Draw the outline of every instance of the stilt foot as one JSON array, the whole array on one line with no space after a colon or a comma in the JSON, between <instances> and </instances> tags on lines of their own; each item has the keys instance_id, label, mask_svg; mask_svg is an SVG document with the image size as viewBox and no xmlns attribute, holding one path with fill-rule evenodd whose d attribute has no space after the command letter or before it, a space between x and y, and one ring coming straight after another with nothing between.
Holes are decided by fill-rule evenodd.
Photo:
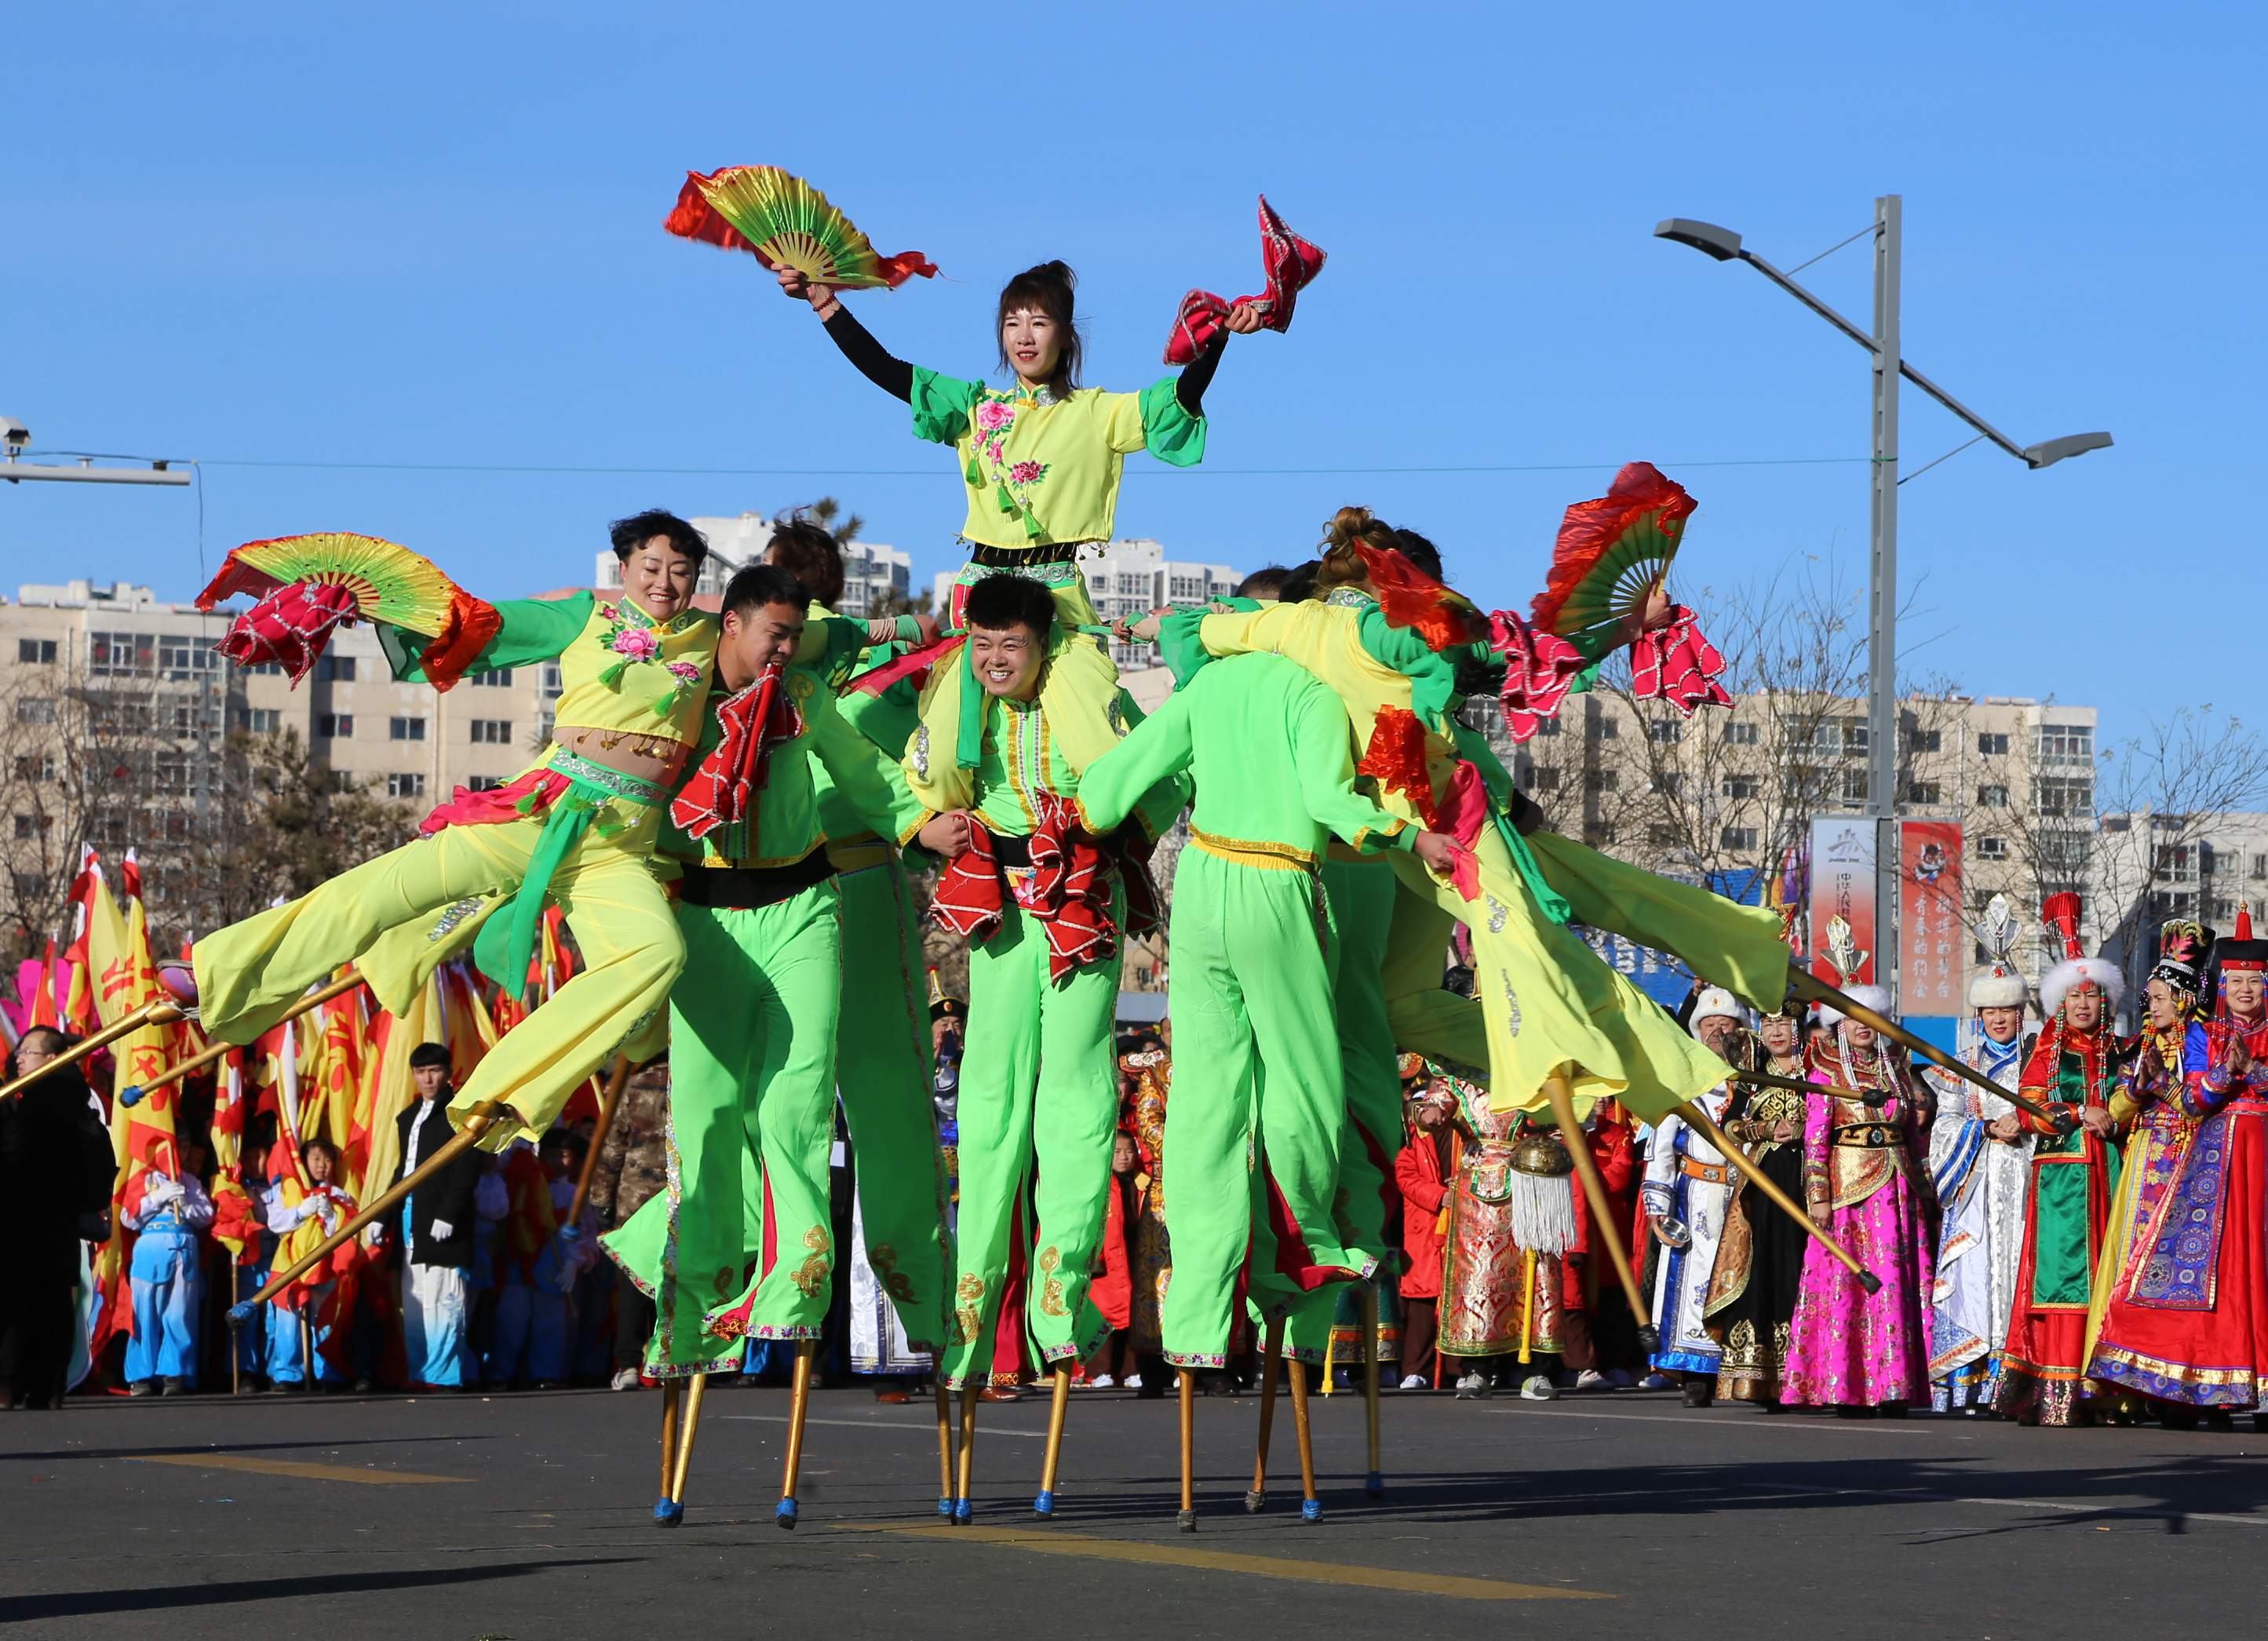
<instances>
[{"instance_id":1,"label":"stilt foot","mask_svg":"<svg viewBox=\"0 0 2268 1641\"><path fill-rule=\"evenodd\" d=\"M656 1526L661 1527L675 1527L681 1523L683 1513L682 1503L663 1497L658 1498L653 1508L653 1518Z\"/></svg>"},{"instance_id":2,"label":"stilt foot","mask_svg":"<svg viewBox=\"0 0 2268 1641\"><path fill-rule=\"evenodd\" d=\"M792 1530L797 1525L799 1511L797 1501L792 1498L782 1498L776 1508L777 1525L784 1529Z\"/></svg>"},{"instance_id":3,"label":"stilt foot","mask_svg":"<svg viewBox=\"0 0 2268 1641\"><path fill-rule=\"evenodd\" d=\"M1197 1512L1193 1509L1177 1511L1176 1526L1178 1530L1184 1533L1194 1533L1197 1529Z\"/></svg>"},{"instance_id":4,"label":"stilt foot","mask_svg":"<svg viewBox=\"0 0 2268 1641\"><path fill-rule=\"evenodd\" d=\"M1248 1513L1259 1513L1265 1508L1266 1497L1263 1490L1248 1490L1244 1496L1244 1508Z\"/></svg>"},{"instance_id":5,"label":"stilt foot","mask_svg":"<svg viewBox=\"0 0 2268 1641\"><path fill-rule=\"evenodd\" d=\"M1051 1519L1055 1511L1055 1496L1052 1490L1043 1490L1036 1495L1033 1507L1035 1515L1042 1519Z\"/></svg>"},{"instance_id":6,"label":"stilt foot","mask_svg":"<svg viewBox=\"0 0 2268 1641\"><path fill-rule=\"evenodd\" d=\"M1381 1473L1377 1471L1368 1472L1365 1486L1366 1494L1370 1498L1376 1498L1382 1497L1385 1490Z\"/></svg>"},{"instance_id":7,"label":"stilt foot","mask_svg":"<svg viewBox=\"0 0 2268 1641\"><path fill-rule=\"evenodd\" d=\"M942 1518L952 1519L955 1512L954 1501L948 1496L940 1498L938 1503L938 1512Z\"/></svg>"},{"instance_id":8,"label":"stilt foot","mask_svg":"<svg viewBox=\"0 0 2268 1641\"><path fill-rule=\"evenodd\" d=\"M1322 1513L1322 1505L1321 1500L1310 1498L1302 1500L1301 1510L1301 1520L1306 1522L1314 1522L1321 1520Z\"/></svg>"},{"instance_id":9,"label":"stilt foot","mask_svg":"<svg viewBox=\"0 0 2268 1641\"><path fill-rule=\"evenodd\" d=\"M956 1525L968 1525L973 1518L973 1503L968 1499L963 1498L955 1502L953 1518Z\"/></svg>"}]
</instances>

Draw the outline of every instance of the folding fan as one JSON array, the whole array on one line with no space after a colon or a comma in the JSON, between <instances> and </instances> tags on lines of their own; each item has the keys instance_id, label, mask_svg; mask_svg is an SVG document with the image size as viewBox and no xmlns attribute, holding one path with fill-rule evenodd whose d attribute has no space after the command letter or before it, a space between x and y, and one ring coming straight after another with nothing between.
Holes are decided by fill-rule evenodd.
<instances>
[{"instance_id":1,"label":"folding fan","mask_svg":"<svg viewBox=\"0 0 2268 1641\"><path fill-rule=\"evenodd\" d=\"M253 610L239 617L220 648L242 665L276 660L291 668L295 682L320 652L335 625L358 620L393 626L431 640L419 659L430 682L445 689L501 626L495 608L466 592L431 563L405 547L374 537L345 533L322 533L249 542L233 550L195 602L202 611L240 592L258 600Z\"/></svg>"},{"instance_id":2,"label":"folding fan","mask_svg":"<svg viewBox=\"0 0 2268 1641\"><path fill-rule=\"evenodd\" d=\"M878 254L864 234L817 188L775 166L728 166L711 175L691 171L664 226L674 235L752 253L768 268L793 267L817 283L837 288L895 288L914 276L934 276L937 268L918 252L905 252L886 259Z\"/></svg>"},{"instance_id":3,"label":"folding fan","mask_svg":"<svg viewBox=\"0 0 2268 1641\"><path fill-rule=\"evenodd\" d=\"M1631 462L1622 467L1607 496L1570 505L1563 518L1546 588L1534 601L1530 616L1535 626L1571 640L1594 659L1631 640L1654 591L1660 586L1696 503L1684 489L1646 462Z\"/></svg>"}]
</instances>

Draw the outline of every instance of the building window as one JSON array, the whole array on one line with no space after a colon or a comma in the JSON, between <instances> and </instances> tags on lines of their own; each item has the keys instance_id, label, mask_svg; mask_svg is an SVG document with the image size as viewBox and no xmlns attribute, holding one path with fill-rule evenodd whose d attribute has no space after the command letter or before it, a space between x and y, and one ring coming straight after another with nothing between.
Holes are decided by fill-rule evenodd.
<instances>
[{"instance_id":1,"label":"building window","mask_svg":"<svg viewBox=\"0 0 2268 1641\"><path fill-rule=\"evenodd\" d=\"M387 778L387 796L393 799L421 798L424 795L426 778L423 774L395 772L388 775Z\"/></svg>"},{"instance_id":2,"label":"building window","mask_svg":"<svg viewBox=\"0 0 2268 1641\"><path fill-rule=\"evenodd\" d=\"M1538 768L1534 771L1533 786L1537 791L1551 791L1558 789L1560 783L1560 771L1555 768Z\"/></svg>"},{"instance_id":3,"label":"building window","mask_svg":"<svg viewBox=\"0 0 2268 1641\"><path fill-rule=\"evenodd\" d=\"M2216 897L2213 902L2213 916L2214 922L2224 927L2232 924L2235 915L2235 901L2229 897Z\"/></svg>"},{"instance_id":4,"label":"building window","mask_svg":"<svg viewBox=\"0 0 2268 1641\"><path fill-rule=\"evenodd\" d=\"M1759 836L1758 828L1749 827L1727 826L1720 832L1720 847L1728 850L1741 851L1752 850L1757 847Z\"/></svg>"},{"instance_id":5,"label":"building window","mask_svg":"<svg viewBox=\"0 0 2268 1641\"><path fill-rule=\"evenodd\" d=\"M1910 752L1936 754L1941 750L1941 731L1937 729L1918 730L1909 732L1908 743Z\"/></svg>"},{"instance_id":6,"label":"building window","mask_svg":"<svg viewBox=\"0 0 2268 1641\"><path fill-rule=\"evenodd\" d=\"M425 740L426 721L422 716L393 716L389 722L389 740L396 742Z\"/></svg>"},{"instance_id":7,"label":"building window","mask_svg":"<svg viewBox=\"0 0 2268 1641\"><path fill-rule=\"evenodd\" d=\"M324 713L318 716L316 723L316 733L319 739L344 739L352 737L355 730L355 717L351 713Z\"/></svg>"},{"instance_id":8,"label":"building window","mask_svg":"<svg viewBox=\"0 0 2268 1641\"><path fill-rule=\"evenodd\" d=\"M552 661L543 664L541 685L541 694L547 697L556 697L563 693L563 688L562 670L558 662Z\"/></svg>"},{"instance_id":9,"label":"building window","mask_svg":"<svg viewBox=\"0 0 2268 1641\"><path fill-rule=\"evenodd\" d=\"M1865 770L1847 770L1841 771L1840 783L1841 801L1846 803L1864 803L1867 797L1867 776Z\"/></svg>"},{"instance_id":10,"label":"building window","mask_svg":"<svg viewBox=\"0 0 2268 1641\"><path fill-rule=\"evenodd\" d=\"M474 675L469 681L475 687L500 688L512 686L513 679L513 668L505 667L489 670Z\"/></svg>"},{"instance_id":11,"label":"building window","mask_svg":"<svg viewBox=\"0 0 2268 1641\"><path fill-rule=\"evenodd\" d=\"M29 665L52 665L57 659L57 645L55 640L30 638L20 638L18 642L18 663Z\"/></svg>"},{"instance_id":12,"label":"building window","mask_svg":"<svg viewBox=\"0 0 2268 1641\"><path fill-rule=\"evenodd\" d=\"M1724 740L1727 745L1742 746L1756 746L1759 740L1759 726L1753 723L1736 721L1730 721L1724 725Z\"/></svg>"},{"instance_id":13,"label":"building window","mask_svg":"<svg viewBox=\"0 0 2268 1641\"><path fill-rule=\"evenodd\" d=\"M2008 851L2006 839L1996 836L1984 836L1977 840L1977 852L1980 859L1993 861L2003 861L2008 858Z\"/></svg>"},{"instance_id":14,"label":"building window","mask_svg":"<svg viewBox=\"0 0 2268 1641\"><path fill-rule=\"evenodd\" d=\"M2093 761L2092 726L2042 724L2035 731L2035 754L2039 762L2048 763L2088 763Z\"/></svg>"},{"instance_id":15,"label":"building window","mask_svg":"<svg viewBox=\"0 0 2268 1641\"><path fill-rule=\"evenodd\" d=\"M194 681L199 674L215 671L220 659L214 649L204 641L182 638L167 638L160 642L158 651L158 669L163 677L171 681Z\"/></svg>"},{"instance_id":16,"label":"building window","mask_svg":"<svg viewBox=\"0 0 2268 1641\"><path fill-rule=\"evenodd\" d=\"M1612 740L1618 738L1618 725L1614 718L1601 717L1591 721L1588 727L1590 738L1595 740Z\"/></svg>"},{"instance_id":17,"label":"building window","mask_svg":"<svg viewBox=\"0 0 2268 1641\"><path fill-rule=\"evenodd\" d=\"M1675 771L1660 772L1653 776L1650 784L1651 791L1658 795L1676 796L1682 791L1683 775Z\"/></svg>"},{"instance_id":18,"label":"building window","mask_svg":"<svg viewBox=\"0 0 2268 1641\"><path fill-rule=\"evenodd\" d=\"M1657 744L1673 745L1680 743L1683 738L1683 724L1676 719L1653 720L1647 724L1647 737L1650 742Z\"/></svg>"},{"instance_id":19,"label":"building window","mask_svg":"<svg viewBox=\"0 0 2268 1641\"><path fill-rule=\"evenodd\" d=\"M56 723L56 704L54 698L23 696L18 698L15 706L15 714L18 720L28 724L47 725Z\"/></svg>"},{"instance_id":20,"label":"building window","mask_svg":"<svg viewBox=\"0 0 2268 1641\"><path fill-rule=\"evenodd\" d=\"M1749 776L1726 776L1720 783L1720 794L1727 798L1742 799L1756 798L1759 794L1759 782L1756 777Z\"/></svg>"},{"instance_id":21,"label":"building window","mask_svg":"<svg viewBox=\"0 0 2268 1641\"><path fill-rule=\"evenodd\" d=\"M46 830L44 818L24 813L18 813L13 817L13 835L16 840L24 841L34 839Z\"/></svg>"},{"instance_id":22,"label":"building window","mask_svg":"<svg viewBox=\"0 0 2268 1641\"><path fill-rule=\"evenodd\" d=\"M2009 738L2007 734L1980 732L1977 738L1977 750L1982 755L2006 755L2009 749Z\"/></svg>"},{"instance_id":23,"label":"building window","mask_svg":"<svg viewBox=\"0 0 2268 1641\"><path fill-rule=\"evenodd\" d=\"M475 775L468 777L468 789L475 793L494 790L504 784L502 776Z\"/></svg>"},{"instance_id":24,"label":"building window","mask_svg":"<svg viewBox=\"0 0 2268 1641\"><path fill-rule=\"evenodd\" d=\"M2249 875L2252 879L2259 880L2268 879L2268 853L2254 852L2250 857Z\"/></svg>"},{"instance_id":25,"label":"building window","mask_svg":"<svg viewBox=\"0 0 2268 1641\"><path fill-rule=\"evenodd\" d=\"M314 671L315 681L319 682L351 682L357 680L357 658L326 654L318 659Z\"/></svg>"},{"instance_id":26,"label":"building window","mask_svg":"<svg viewBox=\"0 0 2268 1641\"><path fill-rule=\"evenodd\" d=\"M1915 780L1908 784L1905 801L1910 804L1926 806L1937 806L1942 803L1941 782Z\"/></svg>"},{"instance_id":27,"label":"building window","mask_svg":"<svg viewBox=\"0 0 2268 1641\"><path fill-rule=\"evenodd\" d=\"M2002 784L1984 784L1977 789L1977 803L1980 807L1993 808L2007 808L2008 802L2007 788Z\"/></svg>"},{"instance_id":28,"label":"building window","mask_svg":"<svg viewBox=\"0 0 2268 1641\"><path fill-rule=\"evenodd\" d=\"M267 662L244 666L240 670L249 675L276 677L286 676L286 668L279 663Z\"/></svg>"},{"instance_id":29,"label":"building window","mask_svg":"<svg viewBox=\"0 0 2268 1641\"><path fill-rule=\"evenodd\" d=\"M1537 726L1536 733L1539 738L1550 738L1558 736L1562 732L1562 725L1556 717L1547 717L1541 720Z\"/></svg>"},{"instance_id":30,"label":"building window","mask_svg":"<svg viewBox=\"0 0 2268 1641\"><path fill-rule=\"evenodd\" d=\"M154 671L157 640L153 634L94 630L88 635L88 663L90 674L97 676L144 676Z\"/></svg>"},{"instance_id":31,"label":"building window","mask_svg":"<svg viewBox=\"0 0 2268 1641\"><path fill-rule=\"evenodd\" d=\"M509 745L512 740L511 725L508 720L475 719L470 723L471 742L477 745Z\"/></svg>"},{"instance_id":32,"label":"building window","mask_svg":"<svg viewBox=\"0 0 2268 1641\"><path fill-rule=\"evenodd\" d=\"M1593 793L1616 791L1619 784L1619 771L1615 769L1596 769L1586 772L1585 789Z\"/></svg>"},{"instance_id":33,"label":"building window","mask_svg":"<svg viewBox=\"0 0 2268 1641\"><path fill-rule=\"evenodd\" d=\"M2034 807L2036 813L2048 816L2083 817L2092 814L2093 781L2086 776L2041 776L2034 780Z\"/></svg>"},{"instance_id":34,"label":"building window","mask_svg":"<svg viewBox=\"0 0 2268 1641\"><path fill-rule=\"evenodd\" d=\"M1655 823L1648 826L1646 835L1648 845L1660 850L1677 847L1683 841L1679 828L1673 825Z\"/></svg>"},{"instance_id":35,"label":"building window","mask_svg":"<svg viewBox=\"0 0 2268 1641\"><path fill-rule=\"evenodd\" d=\"M33 780L54 780L58 773L55 754L44 754L18 755L13 762L17 778Z\"/></svg>"},{"instance_id":36,"label":"building window","mask_svg":"<svg viewBox=\"0 0 2268 1641\"><path fill-rule=\"evenodd\" d=\"M240 714L240 723L243 729L253 734L273 734L281 728L281 713L277 709L244 709Z\"/></svg>"}]
</instances>

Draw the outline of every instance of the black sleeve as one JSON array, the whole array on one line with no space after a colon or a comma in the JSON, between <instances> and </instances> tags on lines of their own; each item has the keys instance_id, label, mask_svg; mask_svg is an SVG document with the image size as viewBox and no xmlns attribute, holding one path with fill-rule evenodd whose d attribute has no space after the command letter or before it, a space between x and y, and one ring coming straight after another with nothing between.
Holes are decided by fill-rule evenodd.
<instances>
[{"instance_id":1,"label":"black sleeve","mask_svg":"<svg viewBox=\"0 0 2268 1641\"><path fill-rule=\"evenodd\" d=\"M838 305L836 313L824 321L825 329L843 353L869 380L900 401L909 401L913 382L911 364L889 354L847 307Z\"/></svg>"},{"instance_id":2,"label":"black sleeve","mask_svg":"<svg viewBox=\"0 0 2268 1641\"><path fill-rule=\"evenodd\" d=\"M455 1157L439 1174L433 1198L432 1218L447 1222L458 1231L469 1229L475 1212L475 1195L482 1167L481 1154L469 1149Z\"/></svg>"},{"instance_id":3,"label":"black sleeve","mask_svg":"<svg viewBox=\"0 0 2268 1641\"><path fill-rule=\"evenodd\" d=\"M1191 416L1201 416L1203 395L1212 379L1225 346L1227 331L1218 332L1202 353L1183 370L1176 380L1175 396L1182 409Z\"/></svg>"}]
</instances>

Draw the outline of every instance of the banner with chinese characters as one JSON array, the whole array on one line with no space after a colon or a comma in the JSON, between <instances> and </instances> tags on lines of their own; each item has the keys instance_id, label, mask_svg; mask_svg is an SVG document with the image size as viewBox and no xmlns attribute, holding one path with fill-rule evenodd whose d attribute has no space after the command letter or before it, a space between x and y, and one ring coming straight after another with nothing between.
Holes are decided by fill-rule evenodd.
<instances>
[{"instance_id":1,"label":"banner with chinese characters","mask_svg":"<svg viewBox=\"0 0 2268 1641\"><path fill-rule=\"evenodd\" d=\"M1900 824L1900 909L1898 1003L1903 1015L1959 1017L1965 1012L1968 938L1963 922L1962 885L1962 828L1956 821L1907 820Z\"/></svg>"},{"instance_id":2,"label":"banner with chinese characters","mask_svg":"<svg viewBox=\"0 0 2268 1641\"><path fill-rule=\"evenodd\" d=\"M1814 816L1810 835L1809 951L1812 973L1834 983L1837 976L1826 960L1830 921L1838 916L1848 923L1860 957L1857 973L1844 979L1870 984L1877 980L1876 821L1860 815Z\"/></svg>"}]
</instances>

